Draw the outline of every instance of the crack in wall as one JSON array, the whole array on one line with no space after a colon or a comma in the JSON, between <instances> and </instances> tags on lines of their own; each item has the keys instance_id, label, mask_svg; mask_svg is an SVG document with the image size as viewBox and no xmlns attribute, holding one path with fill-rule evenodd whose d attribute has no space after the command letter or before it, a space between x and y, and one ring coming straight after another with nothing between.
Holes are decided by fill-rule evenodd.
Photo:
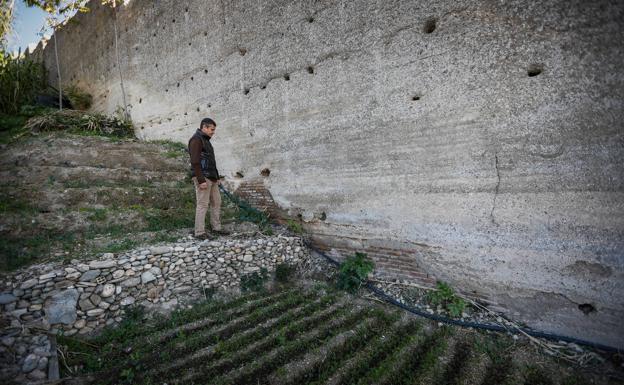
<instances>
[{"instance_id":1,"label":"crack in wall","mask_svg":"<svg viewBox=\"0 0 624 385\"><path fill-rule=\"evenodd\" d=\"M497 183L495 187L494 195L493 199L493 203L490 215L491 222L496 225L498 225L494 217L494 211L496 207L496 202L500 187L501 179L500 175L499 164L498 153L495 153L495 166L497 178Z\"/></svg>"}]
</instances>

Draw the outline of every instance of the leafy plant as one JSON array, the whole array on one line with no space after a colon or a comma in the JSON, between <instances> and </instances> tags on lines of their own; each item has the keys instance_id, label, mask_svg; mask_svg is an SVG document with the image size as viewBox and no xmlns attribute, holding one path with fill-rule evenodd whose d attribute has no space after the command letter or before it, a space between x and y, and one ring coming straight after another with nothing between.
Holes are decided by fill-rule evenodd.
<instances>
[{"instance_id":1,"label":"leafy plant","mask_svg":"<svg viewBox=\"0 0 624 385\"><path fill-rule=\"evenodd\" d=\"M337 288L353 293L357 292L364 282L366 281L368 274L372 272L374 268L374 262L364 253L356 252L354 256L348 257L341 265L337 280Z\"/></svg>"},{"instance_id":2,"label":"leafy plant","mask_svg":"<svg viewBox=\"0 0 624 385\"><path fill-rule=\"evenodd\" d=\"M53 111L47 112L29 119L26 124L26 128L34 132L45 131L55 131L64 130L79 133L88 133L107 136L130 137L134 135L132 123L119 117L111 117L97 113L86 113L81 111L71 110L64 110L60 111Z\"/></svg>"},{"instance_id":3,"label":"leafy plant","mask_svg":"<svg viewBox=\"0 0 624 385\"><path fill-rule=\"evenodd\" d=\"M301 234L303 233L303 229L301 224L291 219L288 219L287 222L287 227L293 232L297 234Z\"/></svg>"},{"instance_id":4,"label":"leafy plant","mask_svg":"<svg viewBox=\"0 0 624 385\"><path fill-rule=\"evenodd\" d=\"M24 105L33 103L36 95L44 91L46 87L47 74L42 63L33 61L22 56L14 57L4 52L0 52L1 57L0 62L0 113L7 114L16 114L20 111L20 107Z\"/></svg>"},{"instance_id":5,"label":"leafy plant","mask_svg":"<svg viewBox=\"0 0 624 385\"><path fill-rule=\"evenodd\" d=\"M436 290L429 293L427 297L431 304L438 307L440 305L447 310L452 317L460 317L466 306L465 301L454 293L454 291L447 283L439 281L437 284Z\"/></svg>"},{"instance_id":6,"label":"leafy plant","mask_svg":"<svg viewBox=\"0 0 624 385\"><path fill-rule=\"evenodd\" d=\"M92 104L92 96L75 85L71 85L66 87L65 88L65 94L69 100L73 108L77 110L86 110L90 108Z\"/></svg>"},{"instance_id":7,"label":"leafy plant","mask_svg":"<svg viewBox=\"0 0 624 385\"><path fill-rule=\"evenodd\" d=\"M278 264L276 267L275 274L275 280L279 282L284 283L288 282L291 278L295 271L295 267L291 265L283 263L282 264Z\"/></svg>"},{"instance_id":8,"label":"leafy plant","mask_svg":"<svg viewBox=\"0 0 624 385\"><path fill-rule=\"evenodd\" d=\"M267 282L269 276L268 272L266 268L261 268L259 272L255 272L241 276L240 281L240 287L243 292L252 291L260 291L264 286L265 282Z\"/></svg>"}]
</instances>

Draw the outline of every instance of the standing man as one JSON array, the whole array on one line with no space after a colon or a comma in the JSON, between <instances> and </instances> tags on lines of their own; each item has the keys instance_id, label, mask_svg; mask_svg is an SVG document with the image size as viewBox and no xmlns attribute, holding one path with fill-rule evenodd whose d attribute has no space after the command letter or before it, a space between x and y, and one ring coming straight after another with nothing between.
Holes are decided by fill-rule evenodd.
<instances>
[{"instance_id":1,"label":"standing man","mask_svg":"<svg viewBox=\"0 0 624 385\"><path fill-rule=\"evenodd\" d=\"M205 230L205 218L209 204L211 209L210 218L211 226L214 233L221 234L228 234L221 229L220 216L221 199L219 188L220 181L215 159L214 151L210 141L216 130L216 123L211 118L205 118L200 122L200 127L191 138L188 145L191 164L191 172L196 194L196 206L194 234L197 239L209 239L210 237Z\"/></svg>"}]
</instances>

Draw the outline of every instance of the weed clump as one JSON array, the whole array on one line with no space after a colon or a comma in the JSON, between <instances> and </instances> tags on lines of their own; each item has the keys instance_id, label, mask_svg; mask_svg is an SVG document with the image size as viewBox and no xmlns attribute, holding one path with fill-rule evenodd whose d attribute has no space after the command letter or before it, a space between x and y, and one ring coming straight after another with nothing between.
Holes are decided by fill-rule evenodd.
<instances>
[{"instance_id":1,"label":"weed clump","mask_svg":"<svg viewBox=\"0 0 624 385\"><path fill-rule=\"evenodd\" d=\"M240 279L240 283L241 291L245 292L254 291L258 291L262 290L269 277L268 272L266 268L261 268L259 272L255 272L244 275L242 275Z\"/></svg>"},{"instance_id":2,"label":"weed clump","mask_svg":"<svg viewBox=\"0 0 624 385\"><path fill-rule=\"evenodd\" d=\"M288 219L287 222L287 226L289 230L296 234L301 234L303 233L303 229L301 224L291 219Z\"/></svg>"},{"instance_id":3,"label":"weed clump","mask_svg":"<svg viewBox=\"0 0 624 385\"><path fill-rule=\"evenodd\" d=\"M286 283L290 281L295 271L295 267L294 266L283 263L282 264L278 264L276 267L275 274L275 280L278 282L282 283Z\"/></svg>"},{"instance_id":4,"label":"weed clump","mask_svg":"<svg viewBox=\"0 0 624 385\"><path fill-rule=\"evenodd\" d=\"M437 306L442 305L452 317L460 317L466 306L465 301L454 293L454 290L446 283L438 281L436 290L429 293L428 295L428 299L432 305Z\"/></svg>"},{"instance_id":5,"label":"weed clump","mask_svg":"<svg viewBox=\"0 0 624 385\"><path fill-rule=\"evenodd\" d=\"M65 94L69 100L73 108L79 110L86 110L90 108L92 104L92 96L75 85L71 85L65 88Z\"/></svg>"},{"instance_id":6,"label":"weed clump","mask_svg":"<svg viewBox=\"0 0 624 385\"><path fill-rule=\"evenodd\" d=\"M92 134L105 136L126 137L132 137L134 134L133 126L131 122L121 117L117 116L112 117L97 113L86 113L81 111L71 110L64 110L60 111L51 111L45 112L41 115L30 118L27 122L25 126L28 130L35 132L62 131L67 131L75 133Z\"/></svg>"},{"instance_id":7,"label":"weed clump","mask_svg":"<svg viewBox=\"0 0 624 385\"><path fill-rule=\"evenodd\" d=\"M337 288L353 293L357 292L365 281L367 280L368 274L372 272L374 268L374 262L364 253L356 252L355 255L347 258L340 267L337 282Z\"/></svg>"}]
</instances>

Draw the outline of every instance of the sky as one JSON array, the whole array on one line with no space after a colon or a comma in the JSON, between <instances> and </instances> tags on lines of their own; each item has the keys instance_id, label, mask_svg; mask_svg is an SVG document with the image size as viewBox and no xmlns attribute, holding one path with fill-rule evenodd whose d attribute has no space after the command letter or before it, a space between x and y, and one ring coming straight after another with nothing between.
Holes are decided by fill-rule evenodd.
<instances>
[{"instance_id":1,"label":"sky","mask_svg":"<svg viewBox=\"0 0 624 385\"><path fill-rule=\"evenodd\" d=\"M10 52L17 51L21 46L21 50L23 53L30 43L31 44L36 45L41 38L38 34L45 23L45 19L46 13L37 7L27 7L22 0L16 0L13 24L13 30L8 40L8 49Z\"/></svg>"}]
</instances>

